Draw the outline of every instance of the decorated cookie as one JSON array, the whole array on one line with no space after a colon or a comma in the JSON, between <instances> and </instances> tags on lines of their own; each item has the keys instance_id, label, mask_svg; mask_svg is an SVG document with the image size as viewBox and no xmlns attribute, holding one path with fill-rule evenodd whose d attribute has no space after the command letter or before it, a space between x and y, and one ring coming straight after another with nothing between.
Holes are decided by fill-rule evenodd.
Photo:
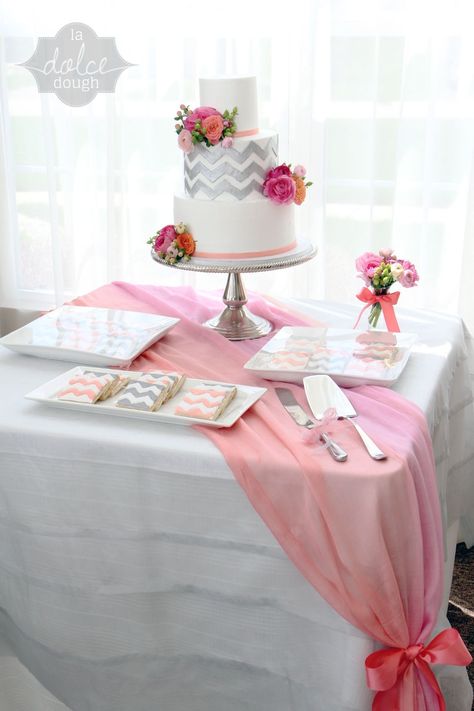
<instances>
[{"instance_id":1,"label":"decorated cookie","mask_svg":"<svg viewBox=\"0 0 474 711\"><path fill-rule=\"evenodd\" d=\"M119 375L114 382L111 387L109 392L104 396L102 396L98 399L103 400L112 397L116 395L126 386L130 379L129 377L123 375Z\"/></svg>"},{"instance_id":2,"label":"decorated cookie","mask_svg":"<svg viewBox=\"0 0 474 711\"><path fill-rule=\"evenodd\" d=\"M150 379L148 381L144 379L130 381L115 403L117 407L125 408L144 411L154 411L158 410L166 399L169 389L169 385Z\"/></svg>"},{"instance_id":3,"label":"decorated cookie","mask_svg":"<svg viewBox=\"0 0 474 711\"><path fill-rule=\"evenodd\" d=\"M278 351L273 354L269 366L281 370L286 370L290 371L297 370L303 370L307 365L309 357L309 354L304 352L290 351Z\"/></svg>"},{"instance_id":4,"label":"decorated cookie","mask_svg":"<svg viewBox=\"0 0 474 711\"><path fill-rule=\"evenodd\" d=\"M237 393L237 389L233 386L210 385L205 387L204 383L202 386L197 386L190 389L179 402L175 409L174 414L182 416L196 418L206 420L216 420L224 411L227 406Z\"/></svg>"},{"instance_id":5,"label":"decorated cookie","mask_svg":"<svg viewBox=\"0 0 474 711\"><path fill-rule=\"evenodd\" d=\"M122 390L129 381L129 377L119 374L108 374L112 376L113 380L108 387L104 388L97 401L102 401L108 399L112 397ZM85 370L84 373L85 376L91 376L100 377L104 373L100 371Z\"/></svg>"},{"instance_id":6,"label":"decorated cookie","mask_svg":"<svg viewBox=\"0 0 474 711\"><path fill-rule=\"evenodd\" d=\"M103 395L109 391L118 376L105 373L82 372L70 378L66 386L55 395L58 399L92 404L98 401Z\"/></svg>"},{"instance_id":7,"label":"decorated cookie","mask_svg":"<svg viewBox=\"0 0 474 711\"><path fill-rule=\"evenodd\" d=\"M153 382L154 381L161 383L168 386L168 391L166 399L167 400L171 399L180 389L186 380L186 376L182 373L172 372L162 373L164 372L152 372L154 371L144 374L144 380Z\"/></svg>"}]
</instances>

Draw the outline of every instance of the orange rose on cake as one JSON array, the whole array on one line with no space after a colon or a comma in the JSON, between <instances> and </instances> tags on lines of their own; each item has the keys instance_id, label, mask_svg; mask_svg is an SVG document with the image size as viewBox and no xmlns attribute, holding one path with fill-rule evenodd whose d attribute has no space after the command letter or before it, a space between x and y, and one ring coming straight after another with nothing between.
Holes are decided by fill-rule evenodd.
<instances>
[{"instance_id":1,"label":"orange rose on cake","mask_svg":"<svg viewBox=\"0 0 474 711\"><path fill-rule=\"evenodd\" d=\"M184 250L186 254L190 256L194 253L195 249L195 241L190 233L185 232L181 234L178 234L176 239L178 248Z\"/></svg>"},{"instance_id":2,"label":"orange rose on cake","mask_svg":"<svg viewBox=\"0 0 474 711\"><path fill-rule=\"evenodd\" d=\"M224 126L223 118L218 114L213 115L209 116L202 121L202 127L204 130L205 135L208 140L212 145L216 145L221 139Z\"/></svg>"},{"instance_id":3,"label":"orange rose on cake","mask_svg":"<svg viewBox=\"0 0 474 711\"><path fill-rule=\"evenodd\" d=\"M301 205L306 197L306 187L303 178L299 177L292 177L295 183L296 189L294 201L296 205Z\"/></svg>"}]
</instances>

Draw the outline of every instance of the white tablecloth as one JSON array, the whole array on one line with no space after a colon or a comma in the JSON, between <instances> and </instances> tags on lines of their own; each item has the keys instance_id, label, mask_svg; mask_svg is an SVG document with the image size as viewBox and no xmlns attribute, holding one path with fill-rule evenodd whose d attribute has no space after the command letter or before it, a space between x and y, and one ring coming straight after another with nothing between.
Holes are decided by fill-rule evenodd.
<instances>
[{"instance_id":1,"label":"white tablecloth","mask_svg":"<svg viewBox=\"0 0 474 711\"><path fill-rule=\"evenodd\" d=\"M248 502L221 455L207 439L191 429L56 410L23 399L23 394L69 368L70 364L21 356L0 348L0 711L279 711L369 711L372 697L365 684L364 659L377 645L337 615L294 568ZM448 591L456 536L474 543L474 424L466 342L459 318L399 309L402 330L420 333L420 340L396 389L424 409L433 435L440 493L443 502L447 548L446 578ZM469 711L472 693L464 669L449 667L438 672L450 711ZM356 309L339 305L293 301L296 306L335 326L352 326ZM445 622L445 608L440 612L440 626Z\"/></svg>"}]
</instances>

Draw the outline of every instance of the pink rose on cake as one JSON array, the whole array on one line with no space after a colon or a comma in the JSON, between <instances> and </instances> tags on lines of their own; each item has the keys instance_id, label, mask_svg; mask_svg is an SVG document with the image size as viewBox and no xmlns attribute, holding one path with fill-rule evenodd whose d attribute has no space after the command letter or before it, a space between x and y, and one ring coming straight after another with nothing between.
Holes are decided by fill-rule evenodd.
<instances>
[{"instance_id":1,"label":"pink rose on cake","mask_svg":"<svg viewBox=\"0 0 474 711\"><path fill-rule=\"evenodd\" d=\"M285 164L276 167L269 170L267 173L265 182L270 179L279 177L283 175L291 176L291 172L290 167Z\"/></svg>"},{"instance_id":2,"label":"pink rose on cake","mask_svg":"<svg viewBox=\"0 0 474 711\"><path fill-rule=\"evenodd\" d=\"M186 129L182 129L178 135L178 144L182 151L187 154L191 152L194 146L193 144L192 135L190 131Z\"/></svg>"},{"instance_id":3,"label":"pink rose on cake","mask_svg":"<svg viewBox=\"0 0 474 711\"><path fill-rule=\"evenodd\" d=\"M292 178L286 175L280 175L280 176L267 179L264 184L264 195L276 203L281 204L289 204L293 202L295 197L296 191L295 183Z\"/></svg>"},{"instance_id":4,"label":"pink rose on cake","mask_svg":"<svg viewBox=\"0 0 474 711\"><path fill-rule=\"evenodd\" d=\"M304 166L300 165L296 165L293 172L294 176L301 178L304 178L306 175L306 169Z\"/></svg>"},{"instance_id":5,"label":"pink rose on cake","mask_svg":"<svg viewBox=\"0 0 474 711\"><path fill-rule=\"evenodd\" d=\"M219 114L218 110L214 108L206 106L202 106L197 108L191 112L185 117L183 122L184 126L187 130L192 132L195 128L197 122L201 122L207 118L211 116Z\"/></svg>"},{"instance_id":6,"label":"pink rose on cake","mask_svg":"<svg viewBox=\"0 0 474 711\"><path fill-rule=\"evenodd\" d=\"M263 194L274 202L281 204L290 204L293 202L298 205L302 204L306 196L306 189L313 184L305 179L306 170L303 166L299 165L292 171L291 164L284 163L271 169L267 172L263 186Z\"/></svg>"},{"instance_id":7,"label":"pink rose on cake","mask_svg":"<svg viewBox=\"0 0 474 711\"><path fill-rule=\"evenodd\" d=\"M215 114L207 117L202 122L202 126L205 136L212 145L216 145L220 140L222 136L222 132L224 127L222 118L219 114Z\"/></svg>"},{"instance_id":8,"label":"pink rose on cake","mask_svg":"<svg viewBox=\"0 0 474 711\"><path fill-rule=\"evenodd\" d=\"M167 225L159 231L156 237L154 244L154 248L155 252L160 253L166 252L176 236L175 229L173 225Z\"/></svg>"}]
</instances>

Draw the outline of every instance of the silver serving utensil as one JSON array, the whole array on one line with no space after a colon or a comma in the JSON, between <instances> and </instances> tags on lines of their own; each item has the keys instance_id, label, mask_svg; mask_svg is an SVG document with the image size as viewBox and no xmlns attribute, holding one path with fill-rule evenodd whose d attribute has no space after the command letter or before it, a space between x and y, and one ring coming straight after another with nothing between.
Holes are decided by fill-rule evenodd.
<instances>
[{"instance_id":1,"label":"silver serving utensil","mask_svg":"<svg viewBox=\"0 0 474 711\"><path fill-rule=\"evenodd\" d=\"M349 420L360 436L369 454L373 459L380 460L385 459L386 455L375 443L353 418L357 417L357 413L346 396L336 383L327 375L306 376L303 381L307 399L314 416L319 419L327 408L333 408L337 411L338 418Z\"/></svg>"},{"instance_id":2,"label":"silver serving utensil","mask_svg":"<svg viewBox=\"0 0 474 711\"><path fill-rule=\"evenodd\" d=\"M280 401L287 412L297 424L308 429L312 429L317 425L312 419L308 417L306 413L296 400L291 390L287 388L277 387L275 391ZM326 444L329 452L334 459L339 462L346 461L348 456L346 451L341 447L335 441L331 439L327 433L320 432L320 440Z\"/></svg>"}]
</instances>

